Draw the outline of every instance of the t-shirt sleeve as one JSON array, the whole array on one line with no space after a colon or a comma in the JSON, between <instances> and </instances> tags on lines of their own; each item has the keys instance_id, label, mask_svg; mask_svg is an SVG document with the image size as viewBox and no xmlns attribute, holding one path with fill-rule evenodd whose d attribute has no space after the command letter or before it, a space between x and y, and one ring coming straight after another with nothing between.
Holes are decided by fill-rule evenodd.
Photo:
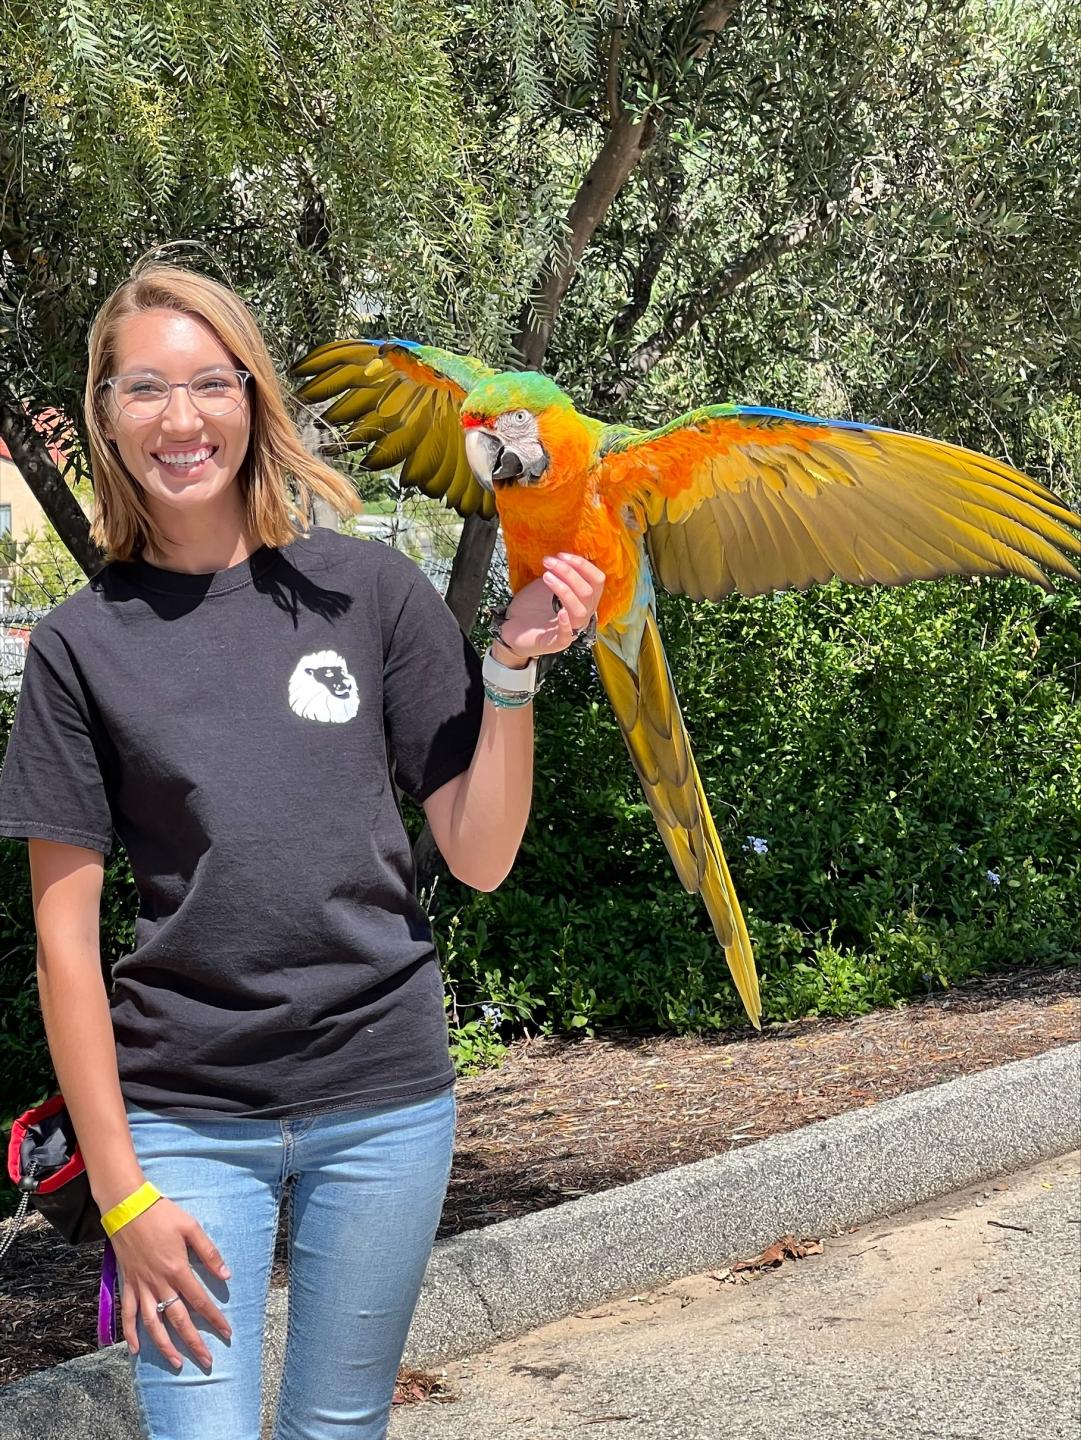
<instances>
[{"instance_id":1,"label":"t-shirt sleeve","mask_svg":"<svg viewBox=\"0 0 1081 1440\"><path fill-rule=\"evenodd\" d=\"M60 636L40 622L31 634L16 712L0 776L0 836L39 838L87 847L109 854L113 841L113 824L103 775L101 742L88 700L68 650Z\"/></svg>"},{"instance_id":2,"label":"t-shirt sleeve","mask_svg":"<svg viewBox=\"0 0 1081 1440\"><path fill-rule=\"evenodd\" d=\"M480 661L470 641L432 583L418 569L393 628L384 665L384 716L390 756L396 781L418 804L465 770L472 762L481 726L484 696Z\"/></svg>"}]
</instances>

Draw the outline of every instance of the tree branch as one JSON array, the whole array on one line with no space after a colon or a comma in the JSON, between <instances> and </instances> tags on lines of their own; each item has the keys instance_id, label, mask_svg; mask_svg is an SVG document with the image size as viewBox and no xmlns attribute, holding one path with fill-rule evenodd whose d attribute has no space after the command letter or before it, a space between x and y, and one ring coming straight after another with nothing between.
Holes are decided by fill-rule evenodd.
<instances>
[{"instance_id":1,"label":"tree branch","mask_svg":"<svg viewBox=\"0 0 1081 1440\"><path fill-rule=\"evenodd\" d=\"M810 214L774 232L716 272L696 294L686 297L671 309L664 322L650 337L637 346L628 358L626 372L611 388L611 395L625 402L656 363L739 287L754 275L823 232L837 215L840 207L832 199Z\"/></svg>"},{"instance_id":2,"label":"tree branch","mask_svg":"<svg viewBox=\"0 0 1081 1440\"><path fill-rule=\"evenodd\" d=\"M105 557L91 541L87 519L56 465L50 457L46 442L27 413L8 397L0 396L0 433L16 466L62 540L88 577L93 576L105 564Z\"/></svg>"},{"instance_id":3,"label":"tree branch","mask_svg":"<svg viewBox=\"0 0 1081 1440\"><path fill-rule=\"evenodd\" d=\"M558 311L584 252L619 191L649 146L654 125L650 115L636 121L621 113L611 125L604 143L590 167L566 216L563 236L546 260L536 286L521 312L514 346L526 368L538 368L548 347Z\"/></svg>"},{"instance_id":4,"label":"tree branch","mask_svg":"<svg viewBox=\"0 0 1081 1440\"><path fill-rule=\"evenodd\" d=\"M316 259L327 279L328 287L342 288L343 282L339 267L335 264L330 242L331 237L324 195L307 160L302 158L299 163L299 184L303 204L296 231L298 245ZM322 496L312 494L309 519L314 526L336 530L340 528L340 515ZM308 288L301 296L300 302L308 338L318 334L320 315L316 298ZM312 349L317 342L311 338L307 347Z\"/></svg>"},{"instance_id":5,"label":"tree branch","mask_svg":"<svg viewBox=\"0 0 1081 1440\"><path fill-rule=\"evenodd\" d=\"M609 328L607 348L613 358L622 347L649 306L656 278L681 227L678 207L687 183L685 173L677 160L667 173L657 207L656 218L629 288L629 298L617 313Z\"/></svg>"},{"instance_id":6,"label":"tree branch","mask_svg":"<svg viewBox=\"0 0 1081 1440\"><path fill-rule=\"evenodd\" d=\"M585 251L620 190L655 138L657 115L651 110L638 120L631 119L617 101L607 134L566 215L563 235L543 263L535 286L520 315L514 348L527 368L538 368L548 346L559 309ZM700 12L694 28L699 39L692 53L696 60L702 59L736 10L735 0L711 0ZM618 90L618 77L611 74L611 64L617 62L620 51L614 35L606 81L610 113Z\"/></svg>"},{"instance_id":7,"label":"tree branch","mask_svg":"<svg viewBox=\"0 0 1081 1440\"><path fill-rule=\"evenodd\" d=\"M705 57L717 37L732 17L738 7L739 0L708 0L699 13L694 29L702 38L692 52L692 57L697 61Z\"/></svg>"},{"instance_id":8,"label":"tree branch","mask_svg":"<svg viewBox=\"0 0 1081 1440\"><path fill-rule=\"evenodd\" d=\"M650 112L635 122L624 111L620 95L619 74L623 45L621 4L615 15L608 59L602 79L609 113L608 133L567 213L563 234L541 266L532 292L521 311L511 348L527 368L540 368L561 306L584 252L630 174L656 138L656 115ZM472 629L495 546L497 523L472 516L466 519L453 564L445 600L467 633ZM703 57L736 10L739 0L707 0L696 24L697 43L692 54L697 61ZM418 887L429 888L440 859L427 825L413 848Z\"/></svg>"},{"instance_id":9,"label":"tree branch","mask_svg":"<svg viewBox=\"0 0 1081 1440\"><path fill-rule=\"evenodd\" d=\"M609 121L612 126L622 114L622 106L619 79L623 45L622 41L623 33L624 9L623 0L619 0L611 26L609 51L605 79Z\"/></svg>"}]
</instances>

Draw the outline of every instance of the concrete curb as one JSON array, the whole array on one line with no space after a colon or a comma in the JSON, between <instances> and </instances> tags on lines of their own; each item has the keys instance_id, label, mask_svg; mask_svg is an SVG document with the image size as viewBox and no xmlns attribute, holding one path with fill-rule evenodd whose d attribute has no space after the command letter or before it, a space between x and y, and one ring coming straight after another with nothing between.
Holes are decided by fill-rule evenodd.
<instances>
[{"instance_id":1,"label":"concrete curb","mask_svg":"<svg viewBox=\"0 0 1081 1440\"><path fill-rule=\"evenodd\" d=\"M1081 1146L1081 1043L859 1109L729 1153L439 1243L433 1253L406 1349L406 1363L426 1367L469 1354L582 1308L758 1252L784 1232L827 1236ZM140 1435L126 1349L121 1344L35 1374L0 1390L0 1440L135 1440ZM273 1414L284 1352L287 1291L270 1292L264 1363L264 1422Z\"/></svg>"}]
</instances>

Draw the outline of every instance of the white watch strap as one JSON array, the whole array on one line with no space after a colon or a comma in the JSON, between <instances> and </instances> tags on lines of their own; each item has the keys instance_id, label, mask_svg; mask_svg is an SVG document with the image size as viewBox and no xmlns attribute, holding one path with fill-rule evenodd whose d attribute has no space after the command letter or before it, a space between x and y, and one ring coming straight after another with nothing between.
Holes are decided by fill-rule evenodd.
<instances>
[{"instance_id":1,"label":"white watch strap","mask_svg":"<svg viewBox=\"0 0 1081 1440\"><path fill-rule=\"evenodd\" d=\"M534 656L522 670L506 666L494 658L490 648L484 654L482 665L483 680L501 690L516 694L525 694L532 693L537 689L536 680L537 662Z\"/></svg>"}]
</instances>

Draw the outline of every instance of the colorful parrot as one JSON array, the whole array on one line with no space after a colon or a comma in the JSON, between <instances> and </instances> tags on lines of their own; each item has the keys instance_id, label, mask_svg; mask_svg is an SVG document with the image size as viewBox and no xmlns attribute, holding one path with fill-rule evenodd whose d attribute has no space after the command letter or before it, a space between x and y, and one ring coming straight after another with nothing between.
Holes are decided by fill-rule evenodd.
<instances>
[{"instance_id":1,"label":"colorful parrot","mask_svg":"<svg viewBox=\"0 0 1081 1440\"><path fill-rule=\"evenodd\" d=\"M1081 556L1081 519L1041 485L1008 465L956 446L858 422L825 420L780 410L727 404L701 407L654 431L607 424L583 414L552 380L536 372L497 372L474 359L407 341L344 340L317 347L294 368L309 378L298 394L307 403L337 398L321 418L345 426L346 441L369 447L362 463L371 471L402 465L401 480L467 515L500 516L513 593L543 574L543 557L560 551L581 554L607 576L597 618L596 664L653 814L684 888L701 893L748 1016L760 1026L759 987L749 937L685 728L656 620L654 577L669 591L716 602L735 591L750 597L839 578L849 583L897 585L946 575L1020 575L1050 591L1043 569L1081 581L1081 573L1063 552Z\"/></svg>"}]
</instances>

